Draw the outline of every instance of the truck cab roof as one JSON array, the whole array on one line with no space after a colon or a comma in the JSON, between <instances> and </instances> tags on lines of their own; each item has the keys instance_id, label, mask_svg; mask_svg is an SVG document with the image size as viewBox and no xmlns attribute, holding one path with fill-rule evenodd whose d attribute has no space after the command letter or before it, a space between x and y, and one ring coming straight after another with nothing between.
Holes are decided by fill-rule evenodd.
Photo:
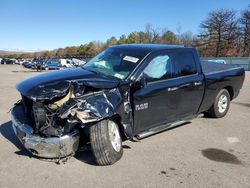
<instances>
[{"instance_id":1,"label":"truck cab roof","mask_svg":"<svg viewBox=\"0 0 250 188\"><path fill-rule=\"evenodd\" d=\"M124 49L134 51L142 52L147 53L149 53L162 50L173 49L185 49L190 47L186 47L182 45L172 45L156 44L126 44L122 45L116 45L111 48Z\"/></svg>"}]
</instances>

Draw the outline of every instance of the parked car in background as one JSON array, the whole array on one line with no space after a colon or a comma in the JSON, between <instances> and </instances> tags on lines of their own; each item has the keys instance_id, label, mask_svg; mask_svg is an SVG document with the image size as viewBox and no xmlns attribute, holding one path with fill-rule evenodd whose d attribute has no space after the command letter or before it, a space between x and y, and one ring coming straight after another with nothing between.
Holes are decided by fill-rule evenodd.
<instances>
[{"instance_id":1,"label":"parked car in background","mask_svg":"<svg viewBox=\"0 0 250 188\"><path fill-rule=\"evenodd\" d=\"M7 58L2 58L1 63L2 64L6 64L7 60Z\"/></svg>"},{"instance_id":2,"label":"parked car in background","mask_svg":"<svg viewBox=\"0 0 250 188\"><path fill-rule=\"evenodd\" d=\"M28 68L32 68L33 64L31 61L25 61L22 63L23 67Z\"/></svg>"},{"instance_id":3,"label":"parked car in background","mask_svg":"<svg viewBox=\"0 0 250 188\"><path fill-rule=\"evenodd\" d=\"M31 65L32 63L32 67L30 68L35 69L36 69L37 63L37 61L36 60L32 60Z\"/></svg>"},{"instance_id":4,"label":"parked car in background","mask_svg":"<svg viewBox=\"0 0 250 188\"><path fill-rule=\"evenodd\" d=\"M20 60L18 59L12 59L14 62L14 64L19 65L20 65Z\"/></svg>"},{"instance_id":5,"label":"parked car in background","mask_svg":"<svg viewBox=\"0 0 250 188\"><path fill-rule=\"evenodd\" d=\"M62 66L59 59L55 59L51 58L53 59L48 59L47 61L43 63L41 67L43 68L41 69L50 70L59 70Z\"/></svg>"},{"instance_id":6,"label":"parked car in background","mask_svg":"<svg viewBox=\"0 0 250 188\"><path fill-rule=\"evenodd\" d=\"M1 62L1 64L14 64L16 61L16 59L4 58L3 58Z\"/></svg>"},{"instance_id":7,"label":"parked car in background","mask_svg":"<svg viewBox=\"0 0 250 188\"><path fill-rule=\"evenodd\" d=\"M72 67L77 67L73 61L71 60L73 59L66 59L67 63L68 64Z\"/></svg>"},{"instance_id":8,"label":"parked car in background","mask_svg":"<svg viewBox=\"0 0 250 188\"><path fill-rule=\"evenodd\" d=\"M76 58L72 58L72 63L73 61L74 66L76 66L76 67L84 65L86 62L85 60Z\"/></svg>"},{"instance_id":9,"label":"parked car in background","mask_svg":"<svg viewBox=\"0 0 250 188\"><path fill-rule=\"evenodd\" d=\"M71 61L70 61L67 59L59 59L59 61L62 67L64 67L69 68L74 67L74 66Z\"/></svg>"},{"instance_id":10,"label":"parked car in background","mask_svg":"<svg viewBox=\"0 0 250 188\"><path fill-rule=\"evenodd\" d=\"M18 64L18 60L14 58L10 58L12 59L8 59L12 62L9 64Z\"/></svg>"},{"instance_id":11,"label":"parked car in background","mask_svg":"<svg viewBox=\"0 0 250 188\"><path fill-rule=\"evenodd\" d=\"M208 60L209 62L213 62L222 64L226 64L226 61L221 59L217 59L213 60Z\"/></svg>"},{"instance_id":12,"label":"parked car in background","mask_svg":"<svg viewBox=\"0 0 250 188\"><path fill-rule=\"evenodd\" d=\"M22 65L25 61L26 60L20 59L19 61L19 65Z\"/></svg>"}]
</instances>

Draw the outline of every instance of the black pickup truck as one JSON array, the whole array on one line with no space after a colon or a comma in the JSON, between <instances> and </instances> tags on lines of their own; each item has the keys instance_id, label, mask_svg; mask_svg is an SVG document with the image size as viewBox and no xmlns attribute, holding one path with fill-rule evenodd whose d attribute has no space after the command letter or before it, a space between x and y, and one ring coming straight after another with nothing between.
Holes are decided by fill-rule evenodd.
<instances>
[{"instance_id":1,"label":"black pickup truck","mask_svg":"<svg viewBox=\"0 0 250 188\"><path fill-rule=\"evenodd\" d=\"M201 62L196 50L188 47L167 45L132 44L114 46L105 50L81 67L50 72L27 79L17 84L17 89L21 94L22 100L15 105L11 113L13 128L18 138L33 155L45 158L62 158L74 155L76 151L90 144L96 161L100 165L111 165L120 159L123 153L122 141L127 139L135 141L162 131L182 124L203 113L211 117L218 118L225 116L229 108L230 101L237 97L244 81L245 73L243 68L209 62Z\"/></svg>"}]
</instances>

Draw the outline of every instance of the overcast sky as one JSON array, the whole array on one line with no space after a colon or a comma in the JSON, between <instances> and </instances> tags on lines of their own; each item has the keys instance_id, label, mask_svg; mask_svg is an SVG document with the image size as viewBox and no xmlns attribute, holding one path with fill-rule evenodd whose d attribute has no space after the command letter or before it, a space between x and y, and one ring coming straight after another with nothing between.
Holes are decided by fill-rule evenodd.
<instances>
[{"instance_id":1,"label":"overcast sky","mask_svg":"<svg viewBox=\"0 0 250 188\"><path fill-rule=\"evenodd\" d=\"M157 28L167 28L175 32L180 25L183 31L190 31L195 34L198 33L200 22L206 18L208 12L221 8L228 9L234 9L239 12L250 4L250 0L174 0L170 1L164 0L94 0L87 1L81 0L43 0L39 1L33 0L0 0L0 50L15 50L32 51L58 48L73 45L80 45L95 40L105 41L112 36L118 37L123 34L128 34L133 31L137 31L144 30L145 24L150 23Z\"/></svg>"}]
</instances>

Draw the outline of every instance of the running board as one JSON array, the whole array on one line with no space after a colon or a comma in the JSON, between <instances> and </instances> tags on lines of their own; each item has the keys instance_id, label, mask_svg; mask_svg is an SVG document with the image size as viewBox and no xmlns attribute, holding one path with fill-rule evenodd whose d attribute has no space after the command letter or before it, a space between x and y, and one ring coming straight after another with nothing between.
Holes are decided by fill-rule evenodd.
<instances>
[{"instance_id":1,"label":"running board","mask_svg":"<svg viewBox=\"0 0 250 188\"><path fill-rule=\"evenodd\" d=\"M172 128L183 124L189 122L188 120L180 120L182 121L178 121L170 124L166 124L155 128L150 129L149 131L143 132L137 135L136 138L141 139L158 133Z\"/></svg>"}]
</instances>

